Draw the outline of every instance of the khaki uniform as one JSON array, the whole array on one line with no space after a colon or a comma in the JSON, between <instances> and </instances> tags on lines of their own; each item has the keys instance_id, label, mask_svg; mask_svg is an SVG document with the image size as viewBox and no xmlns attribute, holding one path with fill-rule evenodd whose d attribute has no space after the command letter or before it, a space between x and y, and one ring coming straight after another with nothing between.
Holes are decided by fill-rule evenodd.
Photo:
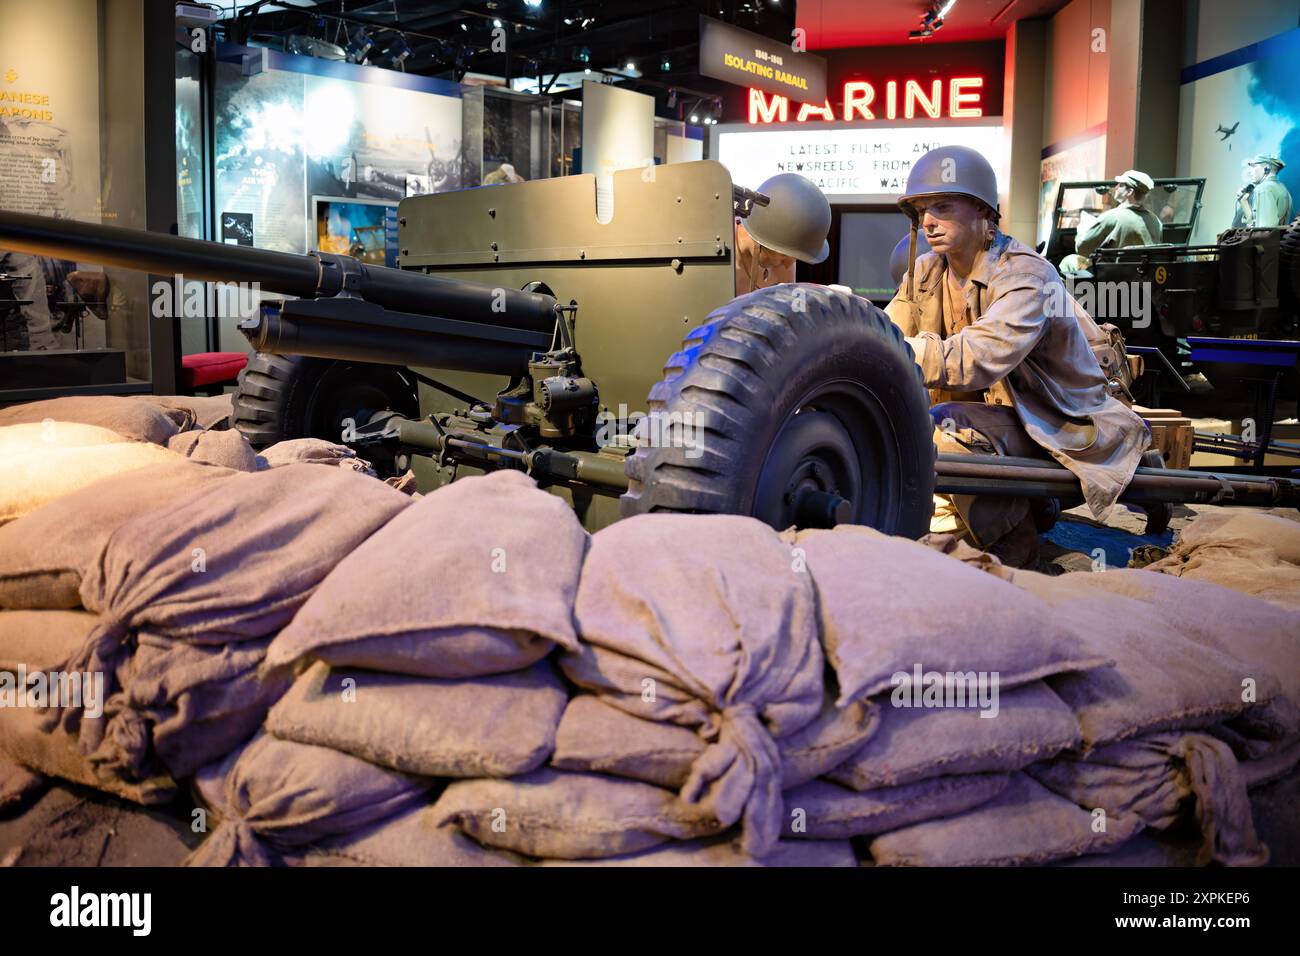
<instances>
[{"instance_id":1,"label":"khaki uniform","mask_svg":"<svg viewBox=\"0 0 1300 956\"><path fill-rule=\"evenodd\" d=\"M928 338L921 372L933 402L978 401L1011 409L1032 444L1070 470L1080 479L1086 502L1095 516L1105 518L1132 476L1151 437L1141 417L1108 393L1104 376L1091 347L1107 339L1089 315L1065 291L1054 268L1038 254L1011 237L998 233L989 250L980 254L963 289L958 294L944 257L930 252L916 260L913 300L907 298L906 283L885 311L906 336ZM1023 500L1000 498L974 509L957 497L955 508L978 545L987 548L1024 521L1028 508ZM968 436L959 421L943 435L942 450L960 450L953 442L979 452L985 447L969 447L981 437L998 453L1022 454L1023 436L1009 433ZM1011 418L1005 414L983 418Z\"/></svg>"},{"instance_id":2,"label":"khaki uniform","mask_svg":"<svg viewBox=\"0 0 1300 956\"><path fill-rule=\"evenodd\" d=\"M1251 216L1248 225L1260 227L1274 227L1288 224L1292 216L1292 199L1288 189L1273 176L1269 176L1256 185L1249 198L1251 209Z\"/></svg>"},{"instance_id":3,"label":"khaki uniform","mask_svg":"<svg viewBox=\"0 0 1300 956\"><path fill-rule=\"evenodd\" d=\"M1159 219L1145 207L1127 203L1106 211L1088 228L1079 232L1076 237L1076 250L1080 255L1089 256L1099 248L1119 248L1157 244L1161 241L1163 228Z\"/></svg>"}]
</instances>

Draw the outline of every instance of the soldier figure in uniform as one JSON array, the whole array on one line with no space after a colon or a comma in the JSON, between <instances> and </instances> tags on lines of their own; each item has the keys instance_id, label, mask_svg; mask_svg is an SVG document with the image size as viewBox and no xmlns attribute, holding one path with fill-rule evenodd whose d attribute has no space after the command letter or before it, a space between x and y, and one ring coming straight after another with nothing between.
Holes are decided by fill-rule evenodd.
<instances>
[{"instance_id":1,"label":"soldier figure in uniform","mask_svg":"<svg viewBox=\"0 0 1300 956\"><path fill-rule=\"evenodd\" d=\"M1289 189L1275 178L1285 164L1276 156L1259 154L1246 162L1250 181L1238 194L1238 202L1242 215L1242 224L1249 227L1274 227L1288 224L1292 216L1292 200Z\"/></svg>"},{"instance_id":2,"label":"soldier figure in uniform","mask_svg":"<svg viewBox=\"0 0 1300 956\"><path fill-rule=\"evenodd\" d=\"M1079 255L1087 257L1099 248L1118 248L1159 244L1161 240L1163 227L1158 217L1142 204L1155 182L1146 173L1129 169L1116 178L1112 193L1116 206L1104 212L1085 228L1080 228L1076 238L1076 250Z\"/></svg>"},{"instance_id":3,"label":"soldier figure in uniform","mask_svg":"<svg viewBox=\"0 0 1300 956\"><path fill-rule=\"evenodd\" d=\"M755 203L747 218L736 217L736 294L740 295L773 285L795 281L795 260L817 265L829 256L828 235L831 223L831 208L823 193L808 178L792 173L784 173L767 179L756 191L771 200L766 206Z\"/></svg>"},{"instance_id":4,"label":"soldier figure in uniform","mask_svg":"<svg viewBox=\"0 0 1300 956\"><path fill-rule=\"evenodd\" d=\"M1112 395L1093 349L1107 345L1105 333L1066 291L1053 266L1027 246L1000 232L996 178L989 162L976 151L959 145L930 150L915 163L899 205L927 239L932 251L911 262L904 286L885 310L907 339L931 395L938 448L946 452L1052 457L1078 476L1086 502L1097 517L1104 519L1131 478L1149 444L1150 436L1143 419ZM957 534L1015 566L1032 566L1038 561L1039 527L1049 503L1014 497L937 496L931 530Z\"/></svg>"}]
</instances>

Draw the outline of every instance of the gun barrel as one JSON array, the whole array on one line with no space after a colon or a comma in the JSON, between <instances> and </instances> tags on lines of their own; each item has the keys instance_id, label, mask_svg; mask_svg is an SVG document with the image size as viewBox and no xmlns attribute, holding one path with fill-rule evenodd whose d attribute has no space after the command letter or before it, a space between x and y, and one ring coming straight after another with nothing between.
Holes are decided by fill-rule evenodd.
<instances>
[{"instance_id":1,"label":"gun barrel","mask_svg":"<svg viewBox=\"0 0 1300 956\"><path fill-rule=\"evenodd\" d=\"M353 273L354 285L347 291L386 309L548 334L555 328L555 300L552 296L427 275L420 272L367 265L343 256L285 253L69 220L57 219L0 210L0 248L163 275L181 274L190 279L234 283L257 283L260 290L301 298L330 297L344 290L345 273Z\"/></svg>"}]
</instances>

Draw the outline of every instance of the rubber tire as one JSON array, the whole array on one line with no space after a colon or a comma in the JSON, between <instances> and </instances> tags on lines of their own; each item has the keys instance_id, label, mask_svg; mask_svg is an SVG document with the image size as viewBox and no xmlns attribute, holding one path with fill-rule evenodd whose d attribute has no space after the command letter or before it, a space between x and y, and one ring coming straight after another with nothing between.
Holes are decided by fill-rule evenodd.
<instances>
[{"instance_id":1,"label":"rubber tire","mask_svg":"<svg viewBox=\"0 0 1300 956\"><path fill-rule=\"evenodd\" d=\"M341 430L311 422L321 381L328 376L346 381L350 376L364 380L387 394L389 407L409 417L418 417L418 397L414 384L402 374L403 370L389 366L364 363L343 363L328 359L258 353L252 355L245 369L240 373L232 404L231 425L243 433L253 447L259 450L280 441L308 437L337 442L341 440Z\"/></svg>"},{"instance_id":2,"label":"rubber tire","mask_svg":"<svg viewBox=\"0 0 1300 956\"><path fill-rule=\"evenodd\" d=\"M875 431L881 453L871 461L874 468L891 479L872 520L863 520L860 503L855 519L886 533L918 537L928 532L933 508L935 453L929 397L909 346L887 315L864 299L819 285L802 283L773 286L738 298L711 314L704 324L688 333L681 350L669 358L662 380L651 389L647 410L671 423L678 413L689 413L704 434L695 458L668 442L635 449L624 466L630 486L619 502L623 516L655 512L752 514L755 494L764 463L783 425L819 383L848 382L860 388L883 415L885 429Z\"/></svg>"},{"instance_id":3,"label":"rubber tire","mask_svg":"<svg viewBox=\"0 0 1300 956\"><path fill-rule=\"evenodd\" d=\"M1282 300L1290 309L1293 315L1300 315L1300 215L1289 224L1280 241L1280 267L1279 284Z\"/></svg>"}]
</instances>

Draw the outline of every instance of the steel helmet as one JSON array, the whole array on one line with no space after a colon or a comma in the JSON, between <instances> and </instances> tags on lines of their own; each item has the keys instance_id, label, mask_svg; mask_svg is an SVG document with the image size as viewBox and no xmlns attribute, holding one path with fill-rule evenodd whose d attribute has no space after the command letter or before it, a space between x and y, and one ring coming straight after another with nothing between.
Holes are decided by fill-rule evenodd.
<instances>
[{"instance_id":1,"label":"steel helmet","mask_svg":"<svg viewBox=\"0 0 1300 956\"><path fill-rule=\"evenodd\" d=\"M965 195L978 200L990 209L996 218L998 214L998 186L993 168L986 158L973 148L957 145L949 145L930 150L915 162L908 177L906 189L897 204L914 219L917 214L912 200L948 194Z\"/></svg>"},{"instance_id":2,"label":"steel helmet","mask_svg":"<svg viewBox=\"0 0 1300 956\"><path fill-rule=\"evenodd\" d=\"M890 256L889 265L890 273L895 285L901 285L903 278L907 274L909 265L908 259L909 235L904 235L896 245ZM919 256L931 250L923 233L918 232L917 237L916 255Z\"/></svg>"},{"instance_id":3,"label":"steel helmet","mask_svg":"<svg viewBox=\"0 0 1300 956\"><path fill-rule=\"evenodd\" d=\"M769 178L756 191L769 197L770 202L766 207L755 203L744 223L746 230L762 245L776 252L812 264L823 262L829 255L828 235L832 217L830 205L824 194L808 178L792 173L785 173Z\"/></svg>"}]
</instances>

